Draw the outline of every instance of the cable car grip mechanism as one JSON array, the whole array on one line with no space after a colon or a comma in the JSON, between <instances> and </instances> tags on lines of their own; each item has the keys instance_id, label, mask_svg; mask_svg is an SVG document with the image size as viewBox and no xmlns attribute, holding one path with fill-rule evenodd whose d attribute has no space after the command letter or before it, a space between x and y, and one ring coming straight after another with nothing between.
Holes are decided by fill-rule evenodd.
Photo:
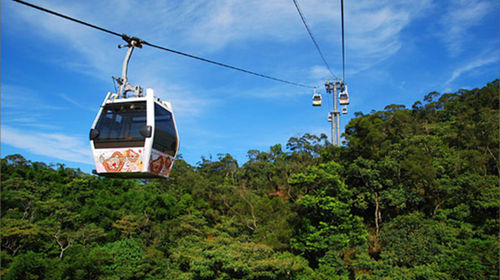
<instances>
[{"instance_id":1,"label":"cable car grip mechanism","mask_svg":"<svg viewBox=\"0 0 500 280\"><path fill-rule=\"evenodd\" d=\"M129 85L127 76L128 66L134 47L142 48L142 44L145 42L141 39L136 37L130 37L126 34L122 34L122 39L128 43L125 45L118 45L118 48L128 47L128 50L124 59L123 63L122 72L122 76L119 78L113 77L114 81L115 79L119 85L118 93L117 94L119 98L127 98L127 93L130 91L134 92L134 96L140 97L143 96L143 89L138 86L132 86L130 83Z\"/></svg>"}]
</instances>

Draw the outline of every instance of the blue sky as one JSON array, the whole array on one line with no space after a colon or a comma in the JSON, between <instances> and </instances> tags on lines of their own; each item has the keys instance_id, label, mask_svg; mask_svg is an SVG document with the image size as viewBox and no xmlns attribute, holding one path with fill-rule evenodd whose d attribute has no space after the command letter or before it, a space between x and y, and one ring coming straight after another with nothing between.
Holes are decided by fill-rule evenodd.
<instances>
[{"instance_id":1,"label":"blue sky","mask_svg":"<svg viewBox=\"0 0 500 280\"><path fill-rule=\"evenodd\" d=\"M20 153L30 160L64 164L88 172L93 169L88 136L89 129L106 93L114 90L111 76L119 76L126 49L117 49L122 39L46 14L11 1L3 0L1 10L1 156ZM408 107L431 91L448 92L479 87L499 77L499 5L497 0L424 0L420 1L392 0L346 0L344 4L345 20L346 75L351 101L348 114L341 117L341 132L355 112L368 113L373 110L381 110L388 104L402 104ZM117 32L139 37L152 43L275 77L318 87L319 93L326 94L323 85L329 74L299 17L292 0L254 1L230 0L206 1L197 0L181 1L71 1L36 1L36 4ZM172 102L180 136L180 152L185 160L194 165L204 156L217 158L218 153L230 153L241 164L247 160L247 151L253 149L266 151L274 144L286 145L288 138L306 133L330 135L330 125L327 121L328 110L332 108L331 96L324 96L324 107L311 107L312 90L288 85L230 70L148 47L135 50L129 65L129 79L132 84L154 89L158 97ZM298 0L304 15L334 74L341 77L340 1Z\"/></svg>"}]
</instances>

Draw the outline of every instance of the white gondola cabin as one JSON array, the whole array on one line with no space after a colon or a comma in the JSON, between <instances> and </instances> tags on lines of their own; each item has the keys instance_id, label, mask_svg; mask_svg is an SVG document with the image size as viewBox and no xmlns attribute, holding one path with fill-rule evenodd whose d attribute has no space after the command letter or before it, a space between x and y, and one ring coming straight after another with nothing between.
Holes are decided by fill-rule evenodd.
<instances>
[{"instance_id":1,"label":"white gondola cabin","mask_svg":"<svg viewBox=\"0 0 500 280\"><path fill-rule=\"evenodd\" d=\"M178 135L171 106L168 102L164 102L154 97L153 90L147 89L145 97L131 97L123 99L114 99L111 92L105 99L90 131L90 141L96 168L96 174L115 177L168 177L179 146Z\"/></svg>"},{"instance_id":2,"label":"white gondola cabin","mask_svg":"<svg viewBox=\"0 0 500 280\"><path fill-rule=\"evenodd\" d=\"M345 114L349 113L348 112L347 108L345 105L342 109L342 113Z\"/></svg>"},{"instance_id":3,"label":"white gondola cabin","mask_svg":"<svg viewBox=\"0 0 500 280\"><path fill-rule=\"evenodd\" d=\"M135 178L168 177L175 159L179 146L178 134L172 109L171 104L155 97L152 89L147 89L145 96L141 87L133 87L128 83L126 74L129 60L134 47L140 47L140 41L127 37L129 49L125 58L123 65L122 77L117 80L120 85L118 93L108 92L91 128L89 137L97 174L110 177ZM134 92L133 96L126 96L130 92Z\"/></svg>"},{"instance_id":4,"label":"white gondola cabin","mask_svg":"<svg viewBox=\"0 0 500 280\"><path fill-rule=\"evenodd\" d=\"M312 100L312 105L315 106L321 106L322 104L322 96L318 93L316 91L316 86L314 89Z\"/></svg>"},{"instance_id":5,"label":"white gondola cabin","mask_svg":"<svg viewBox=\"0 0 500 280\"><path fill-rule=\"evenodd\" d=\"M344 88L339 94L339 104L342 105L349 105L349 97L347 87L347 85L346 84Z\"/></svg>"},{"instance_id":6,"label":"white gondola cabin","mask_svg":"<svg viewBox=\"0 0 500 280\"><path fill-rule=\"evenodd\" d=\"M320 94L316 93L315 92L312 99L313 103L313 106L321 106L322 104L322 98Z\"/></svg>"}]
</instances>

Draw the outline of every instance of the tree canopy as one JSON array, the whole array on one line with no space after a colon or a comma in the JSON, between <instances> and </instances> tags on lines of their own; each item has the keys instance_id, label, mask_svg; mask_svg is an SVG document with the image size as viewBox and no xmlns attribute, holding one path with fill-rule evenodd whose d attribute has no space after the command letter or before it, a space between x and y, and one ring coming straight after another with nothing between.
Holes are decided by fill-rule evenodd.
<instances>
[{"instance_id":1,"label":"tree canopy","mask_svg":"<svg viewBox=\"0 0 500 280\"><path fill-rule=\"evenodd\" d=\"M100 178L59 164L55 165L29 161L21 155L10 155L1 159L1 279L306 279L499 279L499 273L499 116L499 80L480 88L443 94L432 91L410 108L393 104L367 114L359 113L346 125L344 146L336 147L329 143L326 136L307 134L290 138L285 148L278 144L265 151L249 150L247 162L240 166L230 154L219 154L216 159L203 158L195 167L178 158L169 179L132 180Z\"/></svg>"}]
</instances>

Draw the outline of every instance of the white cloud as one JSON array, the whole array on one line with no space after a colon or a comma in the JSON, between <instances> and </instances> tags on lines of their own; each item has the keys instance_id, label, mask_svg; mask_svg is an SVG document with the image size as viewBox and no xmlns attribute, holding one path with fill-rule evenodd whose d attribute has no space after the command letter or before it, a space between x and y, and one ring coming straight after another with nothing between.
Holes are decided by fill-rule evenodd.
<instances>
[{"instance_id":1,"label":"white cloud","mask_svg":"<svg viewBox=\"0 0 500 280\"><path fill-rule=\"evenodd\" d=\"M239 100L251 100L260 99L268 101L279 102L283 102L283 100L291 100L295 99L300 98L305 95L313 95L313 90L311 89L279 84L277 83L270 86L265 86L257 87L249 89L243 89L235 91L233 88L226 88L220 89L219 93L226 97L228 102L239 102Z\"/></svg>"},{"instance_id":2,"label":"white cloud","mask_svg":"<svg viewBox=\"0 0 500 280\"><path fill-rule=\"evenodd\" d=\"M402 47L403 43L400 36L402 32L411 22L415 18L421 17L425 10L430 7L430 1L425 1L356 1L350 4L346 10L346 55L348 60L351 65L350 68L354 72L366 69L379 62L384 60L393 55Z\"/></svg>"},{"instance_id":3,"label":"white cloud","mask_svg":"<svg viewBox=\"0 0 500 280\"><path fill-rule=\"evenodd\" d=\"M2 84L1 100L2 110L7 109L16 109L21 112L23 112L28 108L32 108L30 113L34 111L41 110L60 110L64 109L60 106L58 106L44 100L42 95L34 90L22 86L10 84Z\"/></svg>"},{"instance_id":4,"label":"white cloud","mask_svg":"<svg viewBox=\"0 0 500 280\"><path fill-rule=\"evenodd\" d=\"M144 5L128 3L116 11L105 4L98 4L102 7L94 13L95 18L101 18L103 10L110 14L105 16L128 26L132 23L124 16L126 8L133 9L138 18L147 18L145 26L157 26L154 30L136 30L138 36L158 38L160 42L165 41L204 53L219 50L229 45L250 41L268 40L290 42L308 37L293 5L288 1L238 1L224 0L215 2L195 1L188 1L175 4L152 4L154 8L139 8ZM383 3L364 0L345 5L347 46L352 50L352 57L359 57L365 62L367 58L378 61L395 53L399 48L401 43L398 35L410 22L412 18L419 16L420 12L429 6L430 1L421 1L417 4L404 1L382 1ZM331 52L328 43L338 42L340 31L339 4L326 4L322 1L308 1L300 4L304 13L322 47ZM69 37L72 46L78 49L98 66L106 60L106 55L100 50L101 48L95 39L88 44L86 39L91 35L80 27L63 24L57 19L36 19L37 23L42 23L42 27L61 36ZM80 4L74 4L62 11L69 10L74 14L86 14L88 8ZM175 28L173 22L178 23ZM166 17L170 20L161 20Z\"/></svg>"},{"instance_id":5,"label":"white cloud","mask_svg":"<svg viewBox=\"0 0 500 280\"><path fill-rule=\"evenodd\" d=\"M19 126L42 129L56 129L57 127L51 124L46 123L48 114L52 114L56 111L60 111L65 108L62 107L43 100L43 96L33 90L21 86L9 84L4 84L2 87L1 101L2 117L2 124L7 124L15 126Z\"/></svg>"},{"instance_id":6,"label":"white cloud","mask_svg":"<svg viewBox=\"0 0 500 280\"><path fill-rule=\"evenodd\" d=\"M220 49L230 44L240 43L249 40L268 40L289 41L303 35L303 31L298 24L300 21L292 4L290 1L240 1L225 0L208 2L204 1L200 4L199 11L194 14L193 21L185 31L186 39L191 43L198 44L201 49L210 50L215 50Z\"/></svg>"},{"instance_id":7,"label":"white cloud","mask_svg":"<svg viewBox=\"0 0 500 280\"><path fill-rule=\"evenodd\" d=\"M204 113L212 107L221 102L214 93L210 98L206 97L207 92L199 90L197 95L196 90L187 85L172 83L168 80L162 79L162 76L151 74L149 70L140 73L139 80L141 81L141 85L154 90L155 96L165 101L171 102L176 118L195 118Z\"/></svg>"},{"instance_id":8,"label":"white cloud","mask_svg":"<svg viewBox=\"0 0 500 280\"><path fill-rule=\"evenodd\" d=\"M71 104L75 107L93 112L97 111L96 110L96 107L85 106L80 103L67 95L63 93L59 94L59 97L64 100Z\"/></svg>"},{"instance_id":9,"label":"white cloud","mask_svg":"<svg viewBox=\"0 0 500 280\"><path fill-rule=\"evenodd\" d=\"M498 63L498 56L499 55L490 53L489 55L484 55L481 57L474 59L463 66L454 70L451 76L445 83L445 85L449 85L455 80L462 75L470 71L484 66L490 64L494 63Z\"/></svg>"},{"instance_id":10,"label":"white cloud","mask_svg":"<svg viewBox=\"0 0 500 280\"><path fill-rule=\"evenodd\" d=\"M1 126L2 143L10 145L14 147L30 151L32 153L66 161L88 164L93 164L90 147L86 137L78 137L57 133L46 133L29 131L16 129L6 125Z\"/></svg>"},{"instance_id":11,"label":"white cloud","mask_svg":"<svg viewBox=\"0 0 500 280\"><path fill-rule=\"evenodd\" d=\"M121 72L123 58L126 54L126 49L116 50L117 43L125 43L120 39L75 23L15 4L16 6L10 10L18 15L17 19L28 25L29 31L25 26L23 32L37 31L35 36L39 36L47 40L63 45L69 53L58 53L53 56L39 58L48 60L52 63L93 77L108 82L112 81L110 75L119 76ZM172 19L179 21L177 12L181 12L185 19L189 18L189 12L202 14L191 1L183 2L179 7L177 3L164 4L156 3L148 5L132 1L121 1L113 3L97 2L84 4L77 2L56 1L38 4L44 7L111 30L139 36L144 39L152 38L165 37L170 41L174 38L179 38L181 42L190 24L182 24L184 34L176 34L170 37L165 35L172 32ZM155 89L155 93L161 98L172 102L175 106L174 111L180 115L195 116L201 114L203 110L217 102L213 97L209 100L198 97L193 94L184 86L178 83L173 84L171 74L179 71L180 67L174 63L165 63L159 57L158 50L149 48L135 50L129 65L129 78L135 86L135 81L139 81L138 85ZM94 110L80 104L65 94L59 94L59 98L85 110ZM7 106L20 102L6 102ZM134 17L129 17L133 9ZM102 21L110 18L114 19L111 21ZM165 36L155 36L161 33ZM15 98L20 101L21 96ZM113 26L119 26L115 30Z\"/></svg>"},{"instance_id":12,"label":"white cloud","mask_svg":"<svg viewBox=\"0 0 500 280\"><path fill-rule=\"evenodd\" d=\"M324 66L320 66L316 65L311 68L311 77L315 79L324 79L328 77L331 77L331 75L328 69Z\"/></svg>"},{"instance_id":13,"label":"white cloud","mask_svg":"<svg viewBox=\"0 0 500 280\"><path fill-rule=\"evenodd\" d=\"M287 42L291 44L298 40L309 40L307 33L293 5L288 1L234 1L226 0L208 4L202 7L204 14L198 14L192 27L185 30L186 40L192 43L197 43L201 49L215 50L223 48L229 45L249 41L265 40ZM351 71L357 71L368 68L396 53L402 45L400 35L403 29L409 25L413 19L422 16L431 4L431 0L417 1L376 1L362 0L345 4L346 53L350 66ZM340 57L340 7L339 3L311 0L301 2L301 8L319 44L327 58L334 57L335 61ZM311 43L311 51L315 51Z\"/></svg>"},{"instance_id":14,"label":"white cloud","mask_svg":"<svg viewBox=\"0 0 500 280\"><path fill-rule=\"evenodd\" d=\"M156 2L144 4L137 1L112 1L80 2L52 1L39 4L53 10L117 31L139 36L154 43L199 55L218 53L227 47L250 42L262 42L267 41L293 44L300 40L309 40L307 33L291 1L234 1L230 0L210 1L197 0L193 1ZM347 71L352 73L367 69L395 54L403 44L399 34L430 5L430 0L417 1L385 0L377 2L361 0L345 4ZM125 51L114 49L119 39L95 30L24 7L16 7L13 11L32 28L37 30L36 35L66 45L69 52L52 62L106 81L110 81L110 73L116 75L121 72L121 64ZM172 73L184 72L183 76L189 75L190 69L167 57L159 59L158 50L145 49L136 51L131 61L133 78L140 81L139 85L153 88L160 98L172 102L177 117L184 118L197 117L225 101L216 94L208 98L190 85L191 80L178 80ZM340 3L311 0L299 3L316 38L327 58L332 57L340 63ZM238 94L266 99L297 96L303 94L311 95L312 91L307 89L286 90L278 86L260 90L252 89ZM328 76L328 70L321 66L312 66L307 78L316 81ZM274 69L270 68L270 74L282 77L284 69L278 63ZM335 70L334 74L340 75L339 66L331 63ZM63 99L74 104L68 96L62 95ZM315 51L311 41L310 52ZM129 16L133 9L134 18Z\"/></svg>"},{"instance_id":15,"label":"white cloud","mask_svg":"<svg viewBox=\"0 0 500 280\"><path fill-rule=\"evenodd\" d=\"M59 53L55 53L49 57L43 56L38 57L41 60L46 60L57 65L62 65L71 70L80 72L98 79L109 80L108 73L112 70L113 62L118 56L118 52L113 53L104 51L105 48L110 46L109 42L110 36L103 33L73 22L23 6L17 3L9 3L10 8L9 12L13 22L17 22L15 28L18 34L23 34L23 36L34 36L61 46L65 46L65 52ZM106 7L95 8L95 6L81 2L44 1L36 4L51 10L85 21L91 22L98 25L101 23L97 18L113 18L113 9Z\"/></svg>"},{"instance_id":16,"label":"white cloud","mask_svg":"<svg viewBox=\"0 0 500 280\"><path fill-rule=\"evenodd\" d=\"M45 117L44 115L40 114L33 114L33 113L28 116L23 116L19 117L19 113L9 112L3 114L2 125L6 123L12 126L19 127L28 128L32 128L48 130L55 130L59 128L54 125L46 123L42 121Z\"/></svg>"},{"instance_id":17,"label":"white cloud","mask_svg":"<svg viewBox=\"0 0 500 280\"><path fill-rule=\"evenodd\" d=\"M310 40L291 1L286 0L274 1L239 1L225 0L209 2L198 0L196 1L161 2L144 4L136 1L115 1L81 2L53 1L40 4L43 6L118 32L125 32L167 47L176 48L199 55L215 52L231 45L249 42L288 42L293 45L296 40ZM366 69L396 53L402 45L399 35L403 29L429 5L430 1L393 1L385 0L377 2L363 0L345 4L346 40L348 71L354 72ZM115 43L116 39L104 33L15 4L17 9L10 9L19 15L22 20L38 30L37 35L69 46L76 54L62 56L55 63L62 64L71 69L108 81L110 73L118 75L124 51L106 50ZM340 40L340 8L338 3L311 0L300 2L302 9L325 54L339 58ZM158 63L158 53L141 52L141 65L146 65L150 67L147 71L153 79L165 79L166 73L178 70L179 66L171 63ZM321 68L313 68L312 75L321 75ZM200 109L188 106L181 106L191 111ZM184 96L181 102L188 100L190 96ZM134 17L128 15L133 11Z\"/></svg>"},{"instance_id":18,"label":"white cloud","mask_svg":"<svg viewBox=\"0 0 500 280\"><path fill-rule=\"evenodd\" d=\"M485 15L493 10L495 10L492 2L477 0L459 0L455 1L451 1L450 5L447 6L447 10L440 20L441 30L438 35L445 44L451 56L457 56L461 52L465 42L471 40L472 30L474 27L478 26Z\"/></svg>"}]
</instances>

